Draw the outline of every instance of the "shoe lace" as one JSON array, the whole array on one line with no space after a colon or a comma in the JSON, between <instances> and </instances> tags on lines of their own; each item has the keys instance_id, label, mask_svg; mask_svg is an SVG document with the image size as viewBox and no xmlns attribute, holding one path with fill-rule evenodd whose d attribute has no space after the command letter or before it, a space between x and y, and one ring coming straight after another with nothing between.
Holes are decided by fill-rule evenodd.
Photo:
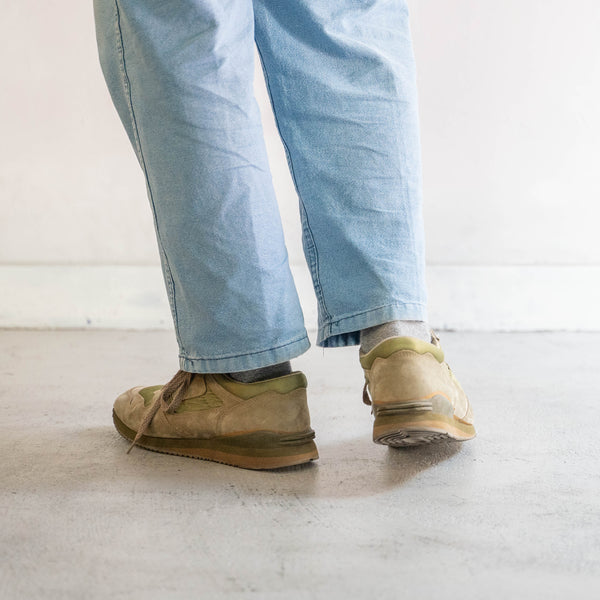
<instances>
[{"instance_id":1,"label":"shoe lace","mask_svg":"<svg viewBox=\"0 0 600 600\"><path fill-rule=\"evenodd\" d=\"M127 452L129 453L146 431L161 407L166 414L172 414L177 410L183 401L186 392L192 380L194 373L189 373L178 369L178 371L171 380L162 387L154 402L145 415L139 427L135 437Z\"/></svg>"},{"instance_id":2,"label":"shoe lace","mask_svg":"<svg viewBox=\"0 0 600 600\"><path fill-rule=\"evenodd\" d=\"M368 388L368 381L365 377L365 381L363 389L363 403L370 406L372 405L372 402L369 395Z\"/></svg>"}]
</instances>

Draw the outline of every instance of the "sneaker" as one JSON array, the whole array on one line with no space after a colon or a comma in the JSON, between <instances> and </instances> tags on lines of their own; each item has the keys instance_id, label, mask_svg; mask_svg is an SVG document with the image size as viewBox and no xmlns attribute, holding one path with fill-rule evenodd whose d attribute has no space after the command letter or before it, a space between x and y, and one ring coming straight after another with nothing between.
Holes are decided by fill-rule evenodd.
<instances>
[{"instance_id":1,"label":"sneaker","mask_svg":"<svg viewBox=\"0 0 600 600\"><path fill-rule=\"evenodd\" d=\"M359 349L359 358L365 374L365 384L363 390L363 401L372 407L372 413L375 417L373 429L373 440L377 443L397 447L436 442L445 440L464 441L475 437L472 409L465 393L446 362L437 336L431 330L431 344L413 337L399 337L389 338L381 342L367 353Z\"/></svg>"},{"instance_id":2,"label":"sneaker","mask_svg":"<svg viewBox=\"0 0 600 600\"><path fill-rule=\"evenodd\" d=\"M113 418L117 431L132 443L128 452L136 445L149 450L218 462L249 469L271 469L305 463L319 458L314 440L315 434L311 427L306 395L307 381L305 375L298 370L284 376L250 383L239 382L224 374L197 374L180 371L165 386L135 387L121 394L114 403Z\"/></svg>"}]
</instances>

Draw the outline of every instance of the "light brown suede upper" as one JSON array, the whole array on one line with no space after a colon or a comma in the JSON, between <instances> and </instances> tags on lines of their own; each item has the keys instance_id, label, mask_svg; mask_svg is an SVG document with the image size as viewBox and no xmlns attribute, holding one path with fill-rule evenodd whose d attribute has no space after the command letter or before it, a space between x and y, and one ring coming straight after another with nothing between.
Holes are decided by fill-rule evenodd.
<instances>
[{"instance_id":1,"label":"light brown suede upper","mask_svg":"<svg viewBox=\"0 0 600 600\"><path fill-rule=\"evenodd\" d=\"M146 435L167 438L194 438L207 439L217 436L265 431L280 433L297 433L310 431L310 419L307 402L306 379L300 371L275 379L280 380L278 386L263 382L245 384L220 374L196 374L186 392L184 401L176 412L169 414L160 409L146 430ZM155 390L148 403L140 393L146 386L139 386L122 393L114 402L114 410L121 421L131 429L137 430L147 410L160 392L160 388ZM284 392L279 390L291 388Z\"/></svg>"},{"instance_id":2,"label":"light brown suede upper","mask_svg":"<svg viewBox=\"0 0 600 600\"><path fill-rule=\"evenodd\" d=\"M469 424L473 424L472 410L466 395L445 361L439 343L431 344L410 338L394 338L395 342L386 339L368 353L360 352L360 360L364 370L367 385L374 408L444 397L451 403L455 417Z\"/></svg>"}]
</instances>

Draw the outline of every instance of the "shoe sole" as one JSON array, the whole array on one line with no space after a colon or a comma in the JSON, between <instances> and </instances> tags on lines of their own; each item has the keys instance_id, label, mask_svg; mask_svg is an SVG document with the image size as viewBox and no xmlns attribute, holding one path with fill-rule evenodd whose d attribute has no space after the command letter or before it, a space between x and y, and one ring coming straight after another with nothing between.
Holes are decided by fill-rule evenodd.
<instances>
[{"instance_id":1,"label":"shoe sole","mask_svg":"<svg viewBox=\"0 0 600 600\"><path fill-rule=\"evenodd\" d=\"M319 458L314 438L315 432L311 431L295 434L278 434L270 432L256 432L248 434L215 437L210 439L180 438L162 438L143 435L136 444L145 449L162 453L212 461L243 468L257 470L275 469L308 463ZM131 443L137 433L125 425L113 411L113 421L118 432Z\"/></svg>"},{"instance_id":2,"label":"shoe sole","mask_svg":"<svg viewBox=\"0 0 600 600\"><path fill-rule=\"evenodd\" d=\"M373 439L375 443L396 447L403 447L435 443L446 441L466 441L475 437L476 433L473 425L467 424L454 417L450 417L446 415L427 411L397 415L382 415L376 417L373 428Z\"/></svg>"}]
</instances>

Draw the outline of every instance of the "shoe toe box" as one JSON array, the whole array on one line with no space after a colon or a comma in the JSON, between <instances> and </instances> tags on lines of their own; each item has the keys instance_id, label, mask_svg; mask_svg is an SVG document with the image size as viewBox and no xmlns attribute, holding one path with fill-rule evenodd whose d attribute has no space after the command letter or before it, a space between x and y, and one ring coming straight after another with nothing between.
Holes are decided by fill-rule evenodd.
<instances>
[{"instance_id":1,"label":"shoe toe box","mask_svg":"<svg viewBox=\"0 0 600 600\"><path fill-rule=\"evenodd\" d=\"M130 389L118 396L114 403L113 408L114 412L121 421L130 428L135 429L141 420L144 412L144 399L139 392L143 387L139 386Z\"/></svg>"}]
</instances>

